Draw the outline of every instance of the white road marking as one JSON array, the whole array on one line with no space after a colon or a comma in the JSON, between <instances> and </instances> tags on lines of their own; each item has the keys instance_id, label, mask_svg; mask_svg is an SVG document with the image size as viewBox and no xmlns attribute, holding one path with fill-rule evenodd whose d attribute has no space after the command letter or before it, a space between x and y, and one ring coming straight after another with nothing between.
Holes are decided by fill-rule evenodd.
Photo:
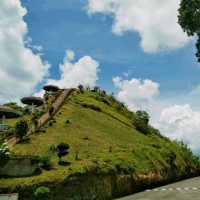
<instances>
[{"instance_id":1,"label":"white road marking","mask_svg":"<svg viewBox=\"0 0 200 200\"><path fill-rule=\"evenodd\" d=\"M193 186L192 190L198 190L198 188L194 187Z\"/></svg>"},{"instance_id":2,"label":"white road marking","mask_svg":"<svg viewBox=\"0 0 200 200\"><path fill-rule=\"evenodd\" d=\"M176 190L177 191L189 191L187 192L191 191L195 191L200 190L200 188L194 187L190 188L188 187L180 188L182 187L178 187L176 188L159 188L151 189L147 189L146 192L153 192L151 191L155 192L159 192L172 191Z\"/></svg>"},{"instance_id":3,"label":"white road marking","mask_svg":"<svg viewBox=\"0 0 200 200\"><path fill-rule=\"evenodd\" d=\"M153 190L147 189L146 192L149 192Z\"/></svg>"}]
</instances>

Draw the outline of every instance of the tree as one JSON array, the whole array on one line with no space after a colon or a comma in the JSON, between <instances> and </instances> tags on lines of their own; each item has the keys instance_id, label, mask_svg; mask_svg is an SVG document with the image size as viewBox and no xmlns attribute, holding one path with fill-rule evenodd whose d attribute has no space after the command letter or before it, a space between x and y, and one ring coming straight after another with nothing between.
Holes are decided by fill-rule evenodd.
<instances>
[{"instance_id":1,"label":"tree","mask_svg":"<svg viewBox=\"0 0 200 200\"><path fill-rule=\"evenodd\" d=\"M28 124L26 120L21 120L17 122L15 126L15 128L16 138L17 136L20 140L20 142L27 133L28 131Z\"/></svg>"},{"instance_id":2,"label":"tree","mask_svg":"<svg viewBox=\"0 0 200 200\"><path fill-rule=\"evenodd\" d=\"M84 93L84 86L80 84L78 87L81 93Z\"/></svg>"},{"instance_id":3,"label":"tree","mask_svg":"<svg viewBox=\"0 0 200 200\"><path fill-rule=\"evenodd\" d=\"M149 125L149 118L150 120L149 114L145 111L137 111L134 118L134 122L133 123L136 129L141 132L145 134L148 134L149 127L148 123Z\"/></svg>"},{"instance_id":4,"label":"tree","mask_svg":"<svg viewBox=\"0 0 200 200\"><path fill-rule=\"evenodd\" d=\"M61 160L62 157L68 155L69 154L69 150L70 146L68 144L64 143L60 143L57 147L57 155L59 158L59 163L63 162Z\"/></svg>"},{"instance_id":5,"label":"tree","mask_svg":"<svg viewBox=\"0 0 200 200\"><path fill-rule=\"evenodd\" d=\"M100 88L97 86L95 86L93 91L97 93L100 92Z\"/></svg>"},{"instance_id":6,"label":"tree","mask_svg":"<svg viewBox=\"0 0 200 200\"><path fill-rule=\"evenodd\" d=\"M48 187L40 186L42 187L38 187L34 193L34 195L36 199L37 200L47 200L49 196L50 192L50 189Z\"/></svg>"},{"instance_id":7,"label":"tree","mask_svg":"<svg viewBox=\"0 0 200 200\"><path fill-rule=\"evenodd\" d=\"M188 35L188 36L192 36L197 35L198 38L197 41L196 45L197 51L196 55L198 59L198 62L200 62L200 0L182 0L180 5L179 12L179 23L183 29Z\"/></svg>"}]
</instances>

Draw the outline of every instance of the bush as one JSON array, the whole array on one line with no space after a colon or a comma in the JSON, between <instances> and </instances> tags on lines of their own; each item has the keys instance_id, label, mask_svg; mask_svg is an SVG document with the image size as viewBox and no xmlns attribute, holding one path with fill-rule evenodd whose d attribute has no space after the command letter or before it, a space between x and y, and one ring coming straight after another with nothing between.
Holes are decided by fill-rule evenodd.
<instances>
[{"instance_id":1,"label":"bush","mask_svg":"<svg viewBox=\"0 0 200 200\"><path fill-rule=\"evenodd\" d=\"M84 93L84 86L80 84L78 87L80 92L83 93Z\"/></svg>"},{"instance_id":2,"label":"bush","mask_svg":"<svg viewBox=\"0 0 200 200\"><path fill-rule=\"evenodd\" d=\"M88 108L98 112L101 112L102 111L100 107L96 106L97 105L82 103L84 104L80 104L85 108Z\"/></svg>"},{"instance_id":3,"label":"bush","mask_svg":"<svg viewBox=\"0 0 200 200\"><path fill-rule=\"evenodd\" d=\"M28 124L26 120L21 120L17 122L15 126L15 131L16 137L20 139L20 142L27 133L28 131Z\"/></svg>"},{"instance_id":4,"label":"bush","mask_svg":"<svg viewBox=\"0 0 200 200\"><path fill-rule=\"evenodd\" d=\"M34 193L34 195L36 199L37 200L47 200L49 198L50 190L48 187L40 186L42 187L38 187Z\"/></svg>"},{"instance_id":5,"label":"bush","mask_svg":"<svg viewBox=\"0 0 200 200\"><path fill-rule=\"evenodd\" d=\"M49 156L43 156L41 157L40 158L40 167L46 170L50 170L52 167L52 165L51 160Z\"/></svg>"},{"instance_id":6,"label":"bush","mask_svg":"<svg viewBox=\"0 0 200 200\"><path fill-rule=\"evenodd\" d=\"M189 147L182 141L178 142L176 142L181 148L184 153L185 162L186 161L190 163L192 163L196 166L195 167L199 168L200 166L200 157L193 154L193 153Z\"/></svg>"},{"instance_id":7,"label":"bush","mask_svg":"<svg viewBox=\"0 0 200 200\"><path fill-rule=\"evenodd\" d=\"M148 126L149 120L149 114L145 111L137 111L134 118L133 123L136 129L137 130L145 134L148 134L149 132L149 124Z\"/></svg>"},{"instance_id":8,"label":"bush","mask_svg":"<svg viewBox=\"0 0 200 200\"><path fill-rule=\"evenodd\" d=\"M59 158L59 163L61 163L61 159L64 155L65 156L69 154L69 150L70 146L68 144L64 143L60 143L57 147L57 155Z\"/></svg>"},{"instance_id":9,"label":"bush","mask_svg":"<svg viewBox=\"0 0 200 200\"><path fill-rule=\"evenodd\" d=\"M95 86L93 90L93 92L97 92L96 93L100 92L100 88L97 86Z\"/></svg>"}]
</instances>

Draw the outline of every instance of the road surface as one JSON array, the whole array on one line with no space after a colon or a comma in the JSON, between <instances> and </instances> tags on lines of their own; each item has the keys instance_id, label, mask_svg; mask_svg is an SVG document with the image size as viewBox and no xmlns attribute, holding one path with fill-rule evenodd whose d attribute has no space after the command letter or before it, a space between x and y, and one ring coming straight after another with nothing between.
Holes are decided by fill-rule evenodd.
<instances>
[{"instance_id":1,"label":"road surface","mask_svg":"<svg viewBox=\"0 0 200 200\"><path fill-rule=\"evenodd\" d=\"M196 178L190 179L183 181L179 182L151 190L147 190L143 192L130 196L119 199L117 200L200 200L200 177Z\"/></svg>"}]
</instances>

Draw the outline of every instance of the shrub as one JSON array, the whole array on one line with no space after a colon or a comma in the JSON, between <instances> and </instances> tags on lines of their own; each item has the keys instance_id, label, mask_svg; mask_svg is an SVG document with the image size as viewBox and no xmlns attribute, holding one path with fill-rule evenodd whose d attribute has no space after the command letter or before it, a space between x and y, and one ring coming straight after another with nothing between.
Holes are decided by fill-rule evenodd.
<instances>
[{"instance_id":1,"label":"shrub","mask_svg":"<svg viewBox=\"0 0 200 200\"><path fill-rule=\"evenodd\" d=\"M47 200L49 198L50 190L48 187L40 186L42 187L38 187L34 193L34 195L36 199L37 200Z\"/></svg>"},{"instance_id":2,"label":"shrub","mask_svg":"<svg viewBox=\"0 0 200 200\"><path fill-rule=\"evenodd\" d=\"M49 156L41 156L40 159L40 164L41 168L48 170L49 170L53 167L52 166L51 160Z\"/></svg>"},{"instance_id":3,"label":"shrub","mask_svg":"<svg viewBox=\"0 0 200 200\"><path fill-rule=\"evenodd\" d=\"M60 143L57 147L57 155L59 158L59 163L63 162L61 160L62 157L68 155L69 154L69 150L70 146L68 144L64 143Z\"/></svg>"},{"instance_id":4,"label":"shrub","mask_svg":"<svg viewBox=\"0 0 200 200\"><path fill-rule=\"evenodd\" d=\"M170 165L171 166L175 166L176 157L177 157L175 153L174 152L170 152L168 156L168 162Z\"/></svg>"},{"instance_id":5,"label":"shrub","mask_svg":"<svg viewBox=\"0 0 200 200\"><path fill-rule=\"evenodd\" d=\"M84 86L80 84L78 87L81 93L84 93Z\"/></svg>"},{"instance_id":6,"label":"shrub","mask_svg":"<svg viewBox=\"0 0 200 200\"><path fill-rule=\"evenodd\" d=\"M97 86L95 86L93 90L93 92L97 92L96 93L100 92L100 88Z\"/></svg>"},{"instance_id":7,"label":"shrub","mask_svg":"<svg viewBox=\"0 0 200 200\"><path fill-rule=\"evenodd\" d=\"M122 103L117 103L115 106L116 110L119 111L123 111L121 110L125 109L125 105Z\"/></svg>"},{"instance_id":8,"label":"shrub","mask_svg":"<svg viewBox=\"0 0 200 200\"><path fill-rule=\"evenodd\" d=\"M102 90L101 93L102 96L106 96L107 95L105 90Z\"/></svg>"},{"instance_id":9,"label":"shrub","mask_svg":"<svg viewBox=\"0 0 200 200\"><path fill-rule=\"evenodd\" d=\"M149 114L145 111L137 111L134 118L133 123L134 124L136 129L141 132L145 134L148 134L149 132L149 124L148 126L149 120Z\"/></svg>"},{"instance_id":10,"label":"shrub","mask_svg":"<svg viewBox=\"0 0 200 200\"><path fill-rule=\"evenodd\" d=\"M68 118L65 122L66 124L70 124L70 120Z\"/></svg>"},{"instance_id":11,"label":"shrub","mask_svg":"<svg viewBox=\"0 0 200 200\"><path fill-rule=\"evenodd\" d=\"M15 126L15 130L16 138L17 136L20 140L20 142L27 133L28 131L28 124L26 120L21 120L17 122Z\"/></svg>"},{"instance_id":12,"label":"shrub","mask_svg":"<svg viewBox=\"0 0 200 200\"><path fill-rule=\"evenodd\" d=\"M102 111L100 107L96 106L97 105L83 103L82 105L84 108L88 108L98 112L101 112Z\"/></svg>"},{"instance_id":13,"label":"shrub","mask_svg":"<svg viewBox=\"0 0 200 200\"><path fill-rule=\"evenodd\" d=\"M192 162L195 166L195 167L199 168L200 166L200 157L197 156L193 154L193 153L189 147L182 141L178 142L176 142L181 148L184 153L184 157L186 161L190 163Z\"/></svg>"}]
</instances>

